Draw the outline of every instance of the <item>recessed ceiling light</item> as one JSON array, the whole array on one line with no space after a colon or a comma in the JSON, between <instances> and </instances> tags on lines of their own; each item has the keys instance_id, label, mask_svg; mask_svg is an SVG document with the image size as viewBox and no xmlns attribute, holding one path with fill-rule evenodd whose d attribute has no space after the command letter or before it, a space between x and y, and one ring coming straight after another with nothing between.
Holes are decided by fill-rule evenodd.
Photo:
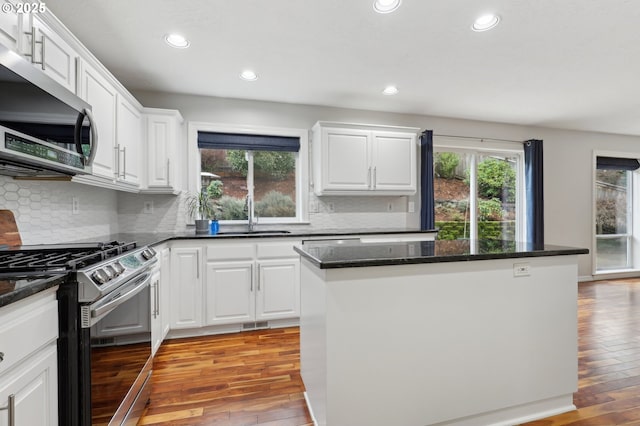
<instances>
[{"instance_id":1,"label":"recessed ceiling light","mask_svg":"<svg viewBox=\"0 0 640 426\"><path fill-rule=\"evenodd\" d=\"M401 0L375 0L373 4L374 10L379 13L389 13L394 11L401 5Z\"/></svg>"},{"instance_id":2,"label":"recessed ceiling light","mask_svg":"<svg viewBox=\"0 0 640 426\"><path fill-rule=\"evenodd\" d=\"M382 93L385 95L396 95L398 92L398 88L395 86L390 85L390 86L385 87L385 88Z\"/></svg>"},{"instance_id":3,"label":"recessed ceiling light","mask_svg":"<svg viewBox=\"0 0 640 426\"><path fill-rule=\"evenodd\" d=\"M257 75L254 71L250 70L245 70L240 74L240 78L247 81L253 81L257 80L258 76Z\"/></svg>"},{"instance_id":4,"label":"recessed ceiling light","mask_svg":"<svg viewBox=\"0 0 640 426\"><path fill-rule=\"evenodd\" d=\"M500 16L496 14L485 14L476 19L472 25L472 30L479 32L488 30L494 28L498 24L500 20Z\"/></svg>"},{"instance_id":5,"label":"recessed ceiling light","mask_svg":"<svg viewBox=\"0 0 640 426\"><path fill-rule=\"evenodd\" d=\"M177 34L169 34L165 36L165 40L168 45L175 48L185 48L189 47L190 43L184 36Z\"/></svg>"}]
</instances>

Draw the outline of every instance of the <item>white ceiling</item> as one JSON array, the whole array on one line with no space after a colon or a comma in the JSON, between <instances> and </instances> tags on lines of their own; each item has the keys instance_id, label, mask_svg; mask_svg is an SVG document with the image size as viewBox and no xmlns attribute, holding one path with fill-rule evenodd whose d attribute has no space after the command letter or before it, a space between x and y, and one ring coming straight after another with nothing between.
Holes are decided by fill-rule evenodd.
<instances>
[{"instance_id":1,"label":"white ceiling","mask_svg":"<svg viewBox=\"0 0 640 426\"><path fill-rule=\"evenodd\" d=\"M405 0L394 14L375 14L370 0L46 0L46 5L127 88L236 98L253 99L472 119L530 125L640 135L640 0ZM469 28L476 17L489 10L501 14L501 24L491 31L476 33ZM180 32L192 42L189 49L171 49L162 38L169 32ZM244 68L254 69L260 77L256 82L244 82L237 77ZM388 84L396 84L400 93L392 97L380 94Z\"/></svg>"}]
</instances>

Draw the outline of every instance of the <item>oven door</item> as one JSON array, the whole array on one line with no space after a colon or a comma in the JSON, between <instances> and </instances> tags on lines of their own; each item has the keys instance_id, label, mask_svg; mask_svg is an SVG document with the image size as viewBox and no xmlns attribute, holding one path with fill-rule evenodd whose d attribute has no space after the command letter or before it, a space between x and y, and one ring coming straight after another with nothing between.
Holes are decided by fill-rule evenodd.
<instances>
[{"instance_id":1,"label":"oven door","mask_svg":"<svg viewBox=\"0 0 640 426\"><path fill-rule=\"evenodd\" d=\"M82 358L84 364L81 381L81 387L84 399L81 409L82 425L107 424L111 425L136 424L149 398L150 388L151 364L150 289L151 274L146 272L122 287L90 305L82 306L81 310L83 330L81 336Z\"/></svg>"}]
</instances>

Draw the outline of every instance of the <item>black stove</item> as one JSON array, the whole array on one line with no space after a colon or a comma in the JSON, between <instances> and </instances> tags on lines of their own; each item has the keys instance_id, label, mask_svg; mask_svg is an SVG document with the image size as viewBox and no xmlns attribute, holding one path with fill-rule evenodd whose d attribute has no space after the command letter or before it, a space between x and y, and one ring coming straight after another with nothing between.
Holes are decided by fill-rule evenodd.
<instances>
[{"instance_id":1,"label":"black stove","mask_svg":"<svg viewBox=\"0 0 640 426\"><path fill-rule=\"evenodd\" d=\"M120 255L137 247L136 242L122 242L114 241L109 242L43 245L22 246L18 249L0 250L0 276L19 275L33 275L45 273L51 273L75 271Z\"/></svg>"},{"instance_id":2,"label":"black stove","mask_svg":"<svg viewBox=\"0 0 640 426\"><path fill-rule=\"evenodd\" d=\"M137 246L136 242L104 242L23 246L16 248L0 248L0 297L3 290L12 291L52 277L61 277L57 294L59 310L58 368L59 398L59 424L67 426L88 426L94 424L122 425L134 422L150 395L151 357L150 304L150 287L152 268L157 262L157 256L152 248ZM126 322L123 327L113 328L124 319L128 321L130 316L141 319L140 326L134 329ZM124 355L126 363L119 362Z\"/></svg>"}]
</instances>

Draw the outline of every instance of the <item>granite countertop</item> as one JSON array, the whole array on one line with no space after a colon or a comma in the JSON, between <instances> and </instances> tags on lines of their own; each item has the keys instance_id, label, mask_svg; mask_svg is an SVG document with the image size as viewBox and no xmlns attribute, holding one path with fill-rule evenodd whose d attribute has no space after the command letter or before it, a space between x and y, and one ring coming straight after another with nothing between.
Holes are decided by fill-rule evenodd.
<instances>
[{"instance_id":1,"label":"granite countertop","mask_svg":"<svg viewBox=\"0 0 640 426\"><path fill-rule=\"evenodd\" d=\"M214 235L204 234L195 234L195 230L178 233L118 233L93 237L89 239L80 240L76 242L100 241L104 242L113 241L136 241L138 246L155 245L171 240L198 239L215 239L278 238L303 238L324 237L354 235L370 235L424 233L437 233L437 230L428 230L422 231L418 229L380 229L376 228L358 229L333 229L311 230L292 230L287 233L269 233L273 230L266 228L263 230L257 230L251 233L242 233L244 231L222 230L222 233Z\"/></svg>"},{"instance_id":2,"label":"granite countertop","mask_svg":"<svg viewBox=\"0 0 640 426\"><path fill-rule=\"evenodd\" d=\"M314 242L304 244L300 247L293 247L298 253L320 269L344 268L374 266L467 261L567 255L589 254L589 249L550 245L536 246L530 244L510 241L494 240L436 240L432 241L382 243L371 243L351 242L340 244L329 242Z\"/></svg>"},{"instance_id":3,"label":"granite countertop","mask_svg":"<svg viewBox=\"0 0 640 426\"><path fill-rule=\"evenodd\" d=\"M56 286L62 283L66 275L51 275L39 277L35 277L27 278L19 276L11 277L4 277L0 278L0 307L7 305L30 296L37 293Z\"/></svg>"},{"instance_id":4,"label":"granite countertop","mask_svg":"<svg viewBox=\"0 0 640 426\"><path fill-rule=\"evenodd\" d=\"M401 230L397 229L326 229L324 230L294 230L288 233L261 233L259 229L253 233L237 233L231 230L227 233L215 235L196 235L194 230L181 233L114 233L71 242L60 243L61 245L77 243L118 241L123 242L130 242L135 241L139 247L156 245L171 240L198 239L232 239L255 238L298 238L355 235L390 234L421 233L419 232L433 233L438 230L421 231L416 229ZM60 275L49 275L38 278L26 279L20 276L10 276L0 278L0 307L7 305L60 284L64 280L65 274Z\"/></svg>"}]
</instances>

